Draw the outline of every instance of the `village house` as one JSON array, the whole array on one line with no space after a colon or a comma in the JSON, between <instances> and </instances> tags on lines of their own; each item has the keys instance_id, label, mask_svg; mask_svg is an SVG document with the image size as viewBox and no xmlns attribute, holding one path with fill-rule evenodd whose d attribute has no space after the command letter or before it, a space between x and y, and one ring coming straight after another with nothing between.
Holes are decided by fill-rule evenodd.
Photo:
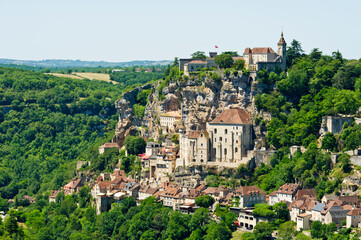
<instances>
[{"instance_id":1,"label":"village house","mask_svg":"<svg viewBox=\"0 0 361 240\"><path fill-rule=\"evenodd\" d=\"M138 192L138 199L136 199L140 202L149 197L154 195L154 194L159 191L158 190L157 188L153 188L148 185L144 185L140 186L140 188Z\"/></svg>"},{"instance_id":2,"label":"village house","mask_svg":"<svg viewBox=\"0 0 361 240\"><path fill-rule=\"evenodd\" d=\"M288 183L287 183L280 187L276 193L271 193L269 197L269 204L272 205L273 205L278 202L285 201L291 203L293 200L295 195L300 187L298 184Z\"/></svg>"},{"instance_id":3,"label":"village house","mask_svg":"<svg viewBox=\"0 0 361 240\"><path fill-rule=\"evenodd\" d=\"M266 202L265 197L266 199L266 194L260 189L256 186L240 186L234 191L233 198L234 198L233 202L235 207L245 208L250 207L254 207L255 204L264 203Z\"/></svg>"},{"instance_id":4,"label":"village house","mask_svg":"<svg viewBox=\"0 0 361 240\"><path fill-rule=\"evenodd\" d=\"M56 197L60 191L54 190L53 190L49 196L49 202L56 202Z\"/></svg>"},{"instance_id":5,"label":"village house","mask_svg":"<svg viewBox=\"0 0 361 240\"><path fill-rule=\"evenodd\" d=\"M317 199L307 198L303 198L305 199L297 200L293 201L288 208L289 210L290 216L290 220L296 222L297 220L298 215L305 213L313 215L312 214L312 209L317 203Z\"/></svg>"},{"instance_id":6,"label":"village house","mask_svg":"<svg viewBox=\"0 0 361 240\"><path fill-rule=\"evenodd\" d=\"M254 216L252 212L253 212L253 209L238 209L237 214L238 216L236 225L237 224L241 230L253 230L254 226L258 223L263 221L264 222L271 221L275 219L257 216ZM232 208L229 209L232 211Z\"/></svg>"},{"instance_id":7,"label":"village house","mask_svg":"<svg viewBox=\"0 0 361 240\"><path fill-rule=\"evenodd\" d=\"M65 195L74 194L72 193L77 193L82 186L83 186L83 183L81 179L76 179L71 181L63 187L64 193Z\"/></svg>"},{"instance_id":8,"label":"village house","mask_svg":"<svg viewBox=\"0 0 361 240\"><path fill-rule=\"evenodd\" d=\"M149 159L149 175L150 179L154 179L158 181L164 182L168 180L168 175L172 173L174 170L179 150L177 146L167 146L156 152L156 155L152 155Z\"/></svg>"},{"instance_id":9,"label":"village house","mask_svg":"<svg viewBox=\"0 0 361 240\"><path fill-rule=\"evenodd\" d=\"M353 228L360 227L361 220L361 209L359 208L355 208L348 212L346 216L346 227L348 228L355 227Z\"/></svg>"},{"instance_id":10,"label":"village house","mask_svg":"<svg viewBox=\"0 0 361 240\"><path fill-rule=\"evenodd\" d=\"M118 144L116 143L106 143L102 145L99 148L99 154L104 154L105 152L106 151L110 149L117 149L119 152L119 148L120 149Z\"/></svg>"},{"instance_id":11,"label":"village house","mask_svg":"<svg viewBox=\"0 0 361 240\"><path fill-rule=\"evenodd\" d=\"M165 128L166 131L174 131L176 127L176 125L180 123L181 117L181 116L180 112L176 111L173 111L169 112L161 114L159 118L160 122L160 126Z\"/></svg>"}]
</instances>

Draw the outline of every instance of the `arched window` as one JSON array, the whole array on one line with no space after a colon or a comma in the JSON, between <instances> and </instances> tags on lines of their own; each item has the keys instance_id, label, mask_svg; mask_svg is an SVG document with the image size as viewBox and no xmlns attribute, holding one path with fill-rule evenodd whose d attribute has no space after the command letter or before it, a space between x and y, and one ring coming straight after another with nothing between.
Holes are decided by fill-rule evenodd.
<instances>
[{"instance_id":1,"label":"arched window","mask_svg":"<svg viewBox=\"0 0 361 240\"><path fill-rule=\"evenodd\" d=\"M214 129L214 133L216 134L217 133L217 129Z\"/></svg>"},{"instance_id":2,"label":"arched window","mask_svg":"<svg viewBox=\"0 0 361 240\"><path fill-rule=\"evenodd\" d=\"M225 133L226 135L228 131L226 130L228 129L225 129Z\"/></svg>"},{"instance_id":3,"label":"arched window","mask_svg":"<svg viewBox=\"0 0 361 240\"><path fill-rule=\"evenodd\" d=\"M228 149L224 148L224 155L227 155L227 150Z\"/></svg>"},{"instance_id":4,"label":"arched window","mask_svg":"<svg viewBox=\"0 0 361 240\"><path fill-rule=\"evenodd\" d=\"M235 150L236 154L238 152L238 148L236 146Z\"/></svg>"},{"instance_id":5,"label":"arched window","mask_svg":"<svg viewBox=\"0 0 361 240\"><path fill-rule=\"evenodd\" d=\"M222 137L219 137L219 141L222 141Z\"/></svg>"}]
</instances>

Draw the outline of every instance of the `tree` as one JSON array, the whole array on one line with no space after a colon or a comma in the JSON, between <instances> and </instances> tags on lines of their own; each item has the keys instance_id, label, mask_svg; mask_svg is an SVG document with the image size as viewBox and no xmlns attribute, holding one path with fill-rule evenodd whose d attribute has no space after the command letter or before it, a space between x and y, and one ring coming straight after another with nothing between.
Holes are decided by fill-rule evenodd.
<instances>
[{"instance_id":1,"label":"tree","mask_svg":"<svg viewBox=\"0 0 361 240\"><path fill-rule=\"evenodd\" d=\"M281 225L278 231L279 237L280 239L287 240L292 240L295 236L296 234L295 225L292 221L288 221L281 224Z\"/></svg>"},{"instance_id":2,"label":"tree","mask_svg":"<svg viewBox=\"0 0 361 240\"><path fill-rule=\"evenodd\" d=\"M273 229L272 225L268 222L259 222L254 228L254 233L256 240L271 239L272 237Z\"/></svg>"},{"instance_id":3,"label":"tree","mask_svg":"<svg viewBox=\"0 0 361 240\"><path fill-rule=\"evenodd\" d=\"M353 132L346 138L345 144L347 148L353 150L357 149L360 145L361 141L361 132L357 131Z\"/></svg>"},{"instance_id":4,"label":"tree","mask_svg":"<svg viewBox=\"0 0 361 240\"><path fill-rule=\"evenodd\" d=\"M233 57L232 59L231 55L227 54L221 54L215 57L215 62L219 67L224 69L226 68L230 68L233 64Z\"/></svg>"},{"instance_id":5,"label":"tree","mask_svg":"<svg viewBox=\"0 0 361 240\"><path fill-rule=\"evenodd\" d=\"M240 55L236 52L238 51L224 51L226 52L222 52L222 54L227 54L233 57L237 57Z\"/></svg>"},{"instance_id":6,"label":"tree","mask_svg":"<svg viewBox=\"0 0 361 240\"><path fill-rule=\"evenodd\" d=\"M330 132L329 132L323 137L322 141L322 145L321 148L324 149L331 151L335 150L337 147L337 142L335 136Z\"/></svg>"},{"instance_id":7,"label":"tree","mask_svg":"<svg viewBox=\"0 0 361 240\"><path fill-rule=\"evenodd\" d=\"M140 137L128 136L127 136L124 143L128 152L128 154L132 154L137 155L145 152L146 143L144 139Z\"/></svg>"},{"instance_id":8,"label":"tree","mask_svg":"<svg viewBox=\"0 0 361 240\"><path fill-rule=\"evenodd\" d=\"M205 52L201 51L197 51L193 53L192 52L191 57L194 59L206 59L206 57Z\"/></svg>"},{"instance_id":9,"label":"tree","mask_svg":"<svg viewBox=\"0 0 361 240\"><path fill-rule=\"evenodd\" d=\"M202 208L197 209L192 216L192 217L189 223L189 228L192 230L190 231L194 231L202 227L209 222L210 218L208 209L201 207Z\"/></svg>"},{"instance_id":10,"label":"tree","mask_svg":"<svg viewBox=\"0 0 361 240\"><path fill-rule=\"evenodd\" d=\"M234 67L236 70L240 70L244 69L245 65L245 60L243 59L237 59L234 63Z\"/></svg>"},{"instance_id":11,"label":"tree","mask_svg":"<svg viewBox=\"0 0 361 240\"><path fill-rule=\"evenodd\" d=\"M212 196L206 195L201 195L203 196L198 196L195 201L196 205L201 206L199 207L207 208L207 209L214 204L215 200Z\"/></svg>"},{"instance_id":12,"label":"tree","mask_svg":"<svg viewBox=\"0 0 361 240\"><path fill-rule=\"evenodd\" d=\"M232 238L232 233L230 229L226 226L224 222L220 222L219 224L215 224L215 223L210 225L207 231L207 234L204 239L207 240L227 240Z\"/></svg>"},{"instance_id":13,"label":"tree","mask_svg":"<svg viewBox=\"0 0 361 240\"><path fill-rule=\"evenodd\" d=\"M293 40L290 45L287 49L286 56L287 66L288 68L292 66L295 62L296 60L302 56L304 52L301 46L300 42L294 39Z\"/></svg>"},{"instance_id":14,"label":"tree","mask_svg":"<svg viewBox=\"0 0 361 240\"><path fill-rule=\"evenodd\" d=\"M277 216L277 218L278 218L282 220L288 220L289 218L289 212L286 204L282 202L279 202L277 203L272 207L275 212Z\"/></svg>"},{"instance_id":15,"label":"tree","mask_svg":"<svg viewBox=\"0 0 361 240\"><path fill-rule=\"evenodd\" d=\"M313 223L312 221L311 228L311 235L312 239L316 239L321 238L321 239L325 237L325 228L323 224L319 221L314 221Z\"/></svg>"}]
</instances>

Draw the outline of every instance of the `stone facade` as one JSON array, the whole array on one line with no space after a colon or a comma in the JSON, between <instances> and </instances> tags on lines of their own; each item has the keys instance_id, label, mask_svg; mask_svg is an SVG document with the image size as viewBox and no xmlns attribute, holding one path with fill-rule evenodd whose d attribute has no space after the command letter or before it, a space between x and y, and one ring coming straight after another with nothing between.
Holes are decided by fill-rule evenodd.
<instances>
[{"instance_id":1,"label":"stone facade","mask_svg":"<svg viewBox=\"0 0 361 240\"><path fill-rule=\"evenodd\" d=\"M171 111L173 112L168 112L160 115L159 119L160 121L160 126L167 128L165 129L168 130L174 130L175 128L175 124L179 123L181 119L181 117L180 113L176 111Z\"/></svg>"},{"instance_id":2,"label":"stone facade","mask_svg":"<svg viewBox=\"0 0 361 240\"><path fill-rule=\"evenodd\" d=\"M330 132L334 134L340 133L342 130L343 124L347 122L349 124L353 124L351 123L355 120L354 119L353 117L331 116L326 116L322 118L321 128L320 131L320 135L324 135L328 132Z\"/></svg>"},{"instance_id":3,"label":"stone facade","mask_svg":"<svg viewBox=\"0 0 361 240\"><path fill-rule=\"evenodd\" d=\"M187 134L185 134L185 130L182 128L180 131L180 143L181 147L180 156L180 162L177 164L181 164L187 166L194 164L199 165L206 164L209 158L208 149L209 149L208 142L208 133L205 131L191 131Z\"/></svg>"},{"instance_id":4,"label":"stone facade","mask_svg":"<svg viewBox=\"0 0 361 240\"><path fill-rule=\"evenodd\" d=\"M278 69L282 71L286 71L286 47L287 45L283 37L283 32L280 39L278 43L278 49L277 54L273 49L269 47L257 48L249 49L251 48L246 48L243 55L243 59L245 60L245 64L248 69L252 71L257 71L261 69L274 70Z\"/></svg>"},{"instance_id":5,"label":"stone facade","mask_svg":"<svg viewBox=\"0 0 361 240\"><path fill-rule=\"evenodd\" d=\"M230 109L226 109L217 117L212 121L207 123L207 130L186 132L184 128L180 128L180 159L177 163L177 166L203 165L229 167L237 167L241 163L247 163L250 159L247 152L253 149L253 139L252 124L245 110L237 108L232 108Z\"/></svg>"}]
</instances>

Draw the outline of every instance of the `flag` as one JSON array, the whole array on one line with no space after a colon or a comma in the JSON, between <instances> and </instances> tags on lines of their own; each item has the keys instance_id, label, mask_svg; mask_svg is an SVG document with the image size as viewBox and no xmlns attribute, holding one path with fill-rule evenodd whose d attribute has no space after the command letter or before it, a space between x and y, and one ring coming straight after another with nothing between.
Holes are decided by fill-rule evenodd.
<instances>
[{"instance_id":1,"label":"flag","mask_svg":"<svg viewBox=\"0 0 361 240\"><path fill-rule=\"evenodd\" d=\"M217 44L216 46L215 44L215 48L218 48Z\"/></svg>"}]
</instances>

